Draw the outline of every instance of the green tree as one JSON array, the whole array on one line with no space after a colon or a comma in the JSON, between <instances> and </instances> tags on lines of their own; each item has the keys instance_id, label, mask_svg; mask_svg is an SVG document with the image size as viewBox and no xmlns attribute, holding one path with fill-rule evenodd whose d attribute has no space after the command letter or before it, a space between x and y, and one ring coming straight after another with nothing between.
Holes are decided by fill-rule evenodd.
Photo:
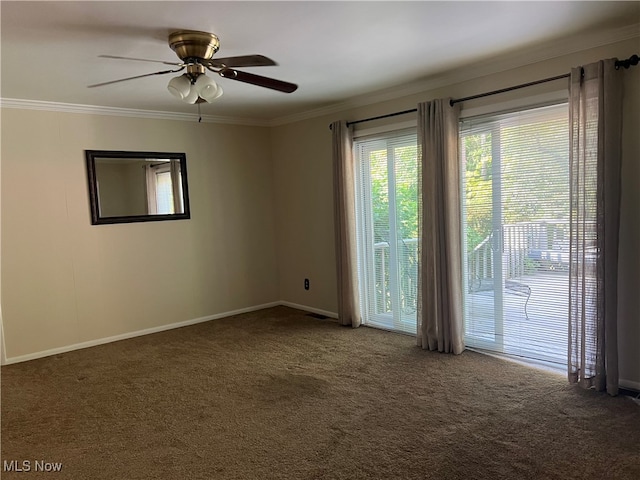
<instances>
[{"instance_id":1,"label":"green tree","mask_svg":"<svg viewBox=\"0 0 640 480\"><path fill-rule=\"evenodd\" d=\"M463 141L465 174L465 200L467 228L467 250L471 251L491 234L492 224L492 172L491 133L481 133L465 136Z\"/></svg>"},{"instance_id":2,"label":"green tree","mask_svg":"<svg viewBox=\"0 0 640 480\"><path fill-rule=\"evenodd\" d=\"M568 218L569 175L568 148L568 126L565 118L553 120L544 119L519 125L499 126L500 142L500 179L502 202L502 223L509 224L547 220L564 220ZM465 201L467 228L467 247L470 252L490 235L492 227L493 199L492 130L479 133L471 133L463 137L463 152L465 163Z\"/></svg>"},{"instance_id":3,"label":"green tree","mask_svg":"<svg viewBox=\"0 0 640 480\"><path fill-rule=\"evenodd\" d=\"M417 146L409 146L395 147L393 151L394 159L396 218L398 238L405 239L417 238L418 230L418 191ZM369 166L371 174L372 205L374 226L374 242L389 241L389 176L387 160L387 150L378 150L370 153L369 160Z\"/></svg>"}]
</instances>

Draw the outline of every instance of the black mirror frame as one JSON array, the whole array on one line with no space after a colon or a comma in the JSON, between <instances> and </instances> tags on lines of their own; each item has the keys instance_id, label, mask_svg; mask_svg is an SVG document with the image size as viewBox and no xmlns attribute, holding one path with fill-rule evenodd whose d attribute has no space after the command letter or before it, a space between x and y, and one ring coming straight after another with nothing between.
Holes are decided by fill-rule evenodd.
<instances>
[{"instance_id":1,"label":"black mirror frame","mask_svg":"<svg viewBox=\"0 0 640 480\"><path fill-rule=\"evenodd\" d=\"M85 150L86 163L88 182L91 213L91 225L160 221L190 219L190 213L189 194L187 176L186 153L155 152L123 151L95 150ZM139 215L126 216L104 217L100 217L98 197L95 162L96 158L163 158L178 159L180 162L180 170L182 185L184 213L175 214Z\"/></svg>"}]
</instances>

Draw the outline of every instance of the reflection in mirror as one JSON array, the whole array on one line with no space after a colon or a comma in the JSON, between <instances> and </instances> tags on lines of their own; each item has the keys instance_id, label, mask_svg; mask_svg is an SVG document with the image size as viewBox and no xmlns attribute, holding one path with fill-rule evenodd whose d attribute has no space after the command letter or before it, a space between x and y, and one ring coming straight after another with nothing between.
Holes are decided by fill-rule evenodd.
<instances>
[{"instance_id":1,"label":"reflection in mirror","mask_svg":"<svg viewBox=\"0 0 640 480\"><path fill-rule=\"evenodd\" d=\"M92 216L92 224L139 222L190 218L186 172L186 156L182 153L105 151L86 150L86 155Z\"/></svg>"}]
</instances>

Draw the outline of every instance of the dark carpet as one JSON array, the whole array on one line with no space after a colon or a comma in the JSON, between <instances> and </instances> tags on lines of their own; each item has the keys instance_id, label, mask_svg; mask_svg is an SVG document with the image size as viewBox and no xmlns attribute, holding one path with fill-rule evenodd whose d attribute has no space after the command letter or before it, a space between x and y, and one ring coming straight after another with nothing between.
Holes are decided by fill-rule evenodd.
<instances>
[{"instance_id":1,"label":"dark carpet","mask_svg":"<svg viewBox=\"0 0 640 480\"><path fill-rule=\"evenodd\" d=\"M415 346L414 338L367 328L351 329L283 306L27 362L2 367L2 479L311 479L640 479L640 408L626 396L614 397L570 386L562 376L469 351L457 356L423 351ZM60 472L36 472L36 461L61 465ZM31 471L15 472L16 465L28 465Z\"/></svg>"}]
</instances>

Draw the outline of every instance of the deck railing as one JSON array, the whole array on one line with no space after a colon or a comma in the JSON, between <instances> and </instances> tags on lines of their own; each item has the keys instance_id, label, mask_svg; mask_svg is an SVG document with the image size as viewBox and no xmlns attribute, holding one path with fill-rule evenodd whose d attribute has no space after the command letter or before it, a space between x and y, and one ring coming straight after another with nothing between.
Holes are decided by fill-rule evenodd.
<instances>
[{"instance_id":1,"label":"deck railing","mask_svg":"<svg viewBox=\"0 0 640 480\"><path fill-rule=\"evenodd\" d=\"M491 233L468 253L468 286L470 291L478 291L492 282L494 275L494 254L500 255L505 280L512 280L541 271L564 269L568 267L569 224L567 220L552 219L503 225L498 239ZM415 312L417 305L418 238L400 239L398 256L399 260L400 303L403 312ZM389 266L390 256L388 241L374 243L374 263L376 278L376 306L378 313L392 312ZM594 228L594 224L589 224L586 228Z\"/></svg>"},{"instance_id":2,"label":"deck railing","mask_svg":"<svg viewBox=\"0 0 640 480\"><path fill-rule=\"evenodd\" d=\"M398 259L399 267L398 278L400 285L400 308L403 313L407 314L417 311L417 275L418 253L418 238L409 239L401 239L398 248ZM391 296L389 263L390 259L389 242L383 241L374 244L374 265L376 277L375 288L377 313L388 313L392 311L392 300Z\"/></svg>"},{"instance_id":3,"label":"deck railing","mask_svg":"<svg viewBox=\"0 0 640 480\"><path fill-rule=\"evenodd\" d=\"M568 265L569 237L569 222L565 220L559 220L553 219L502 225L501 238L497 238L493 233L489 235L468 254L469 276L469 287L472 291L482 286L484 281L494 277L494 254L499 253L505 280L514 279L542 270L559 269L566 269Z\"/></svg>"}]
</instances>

